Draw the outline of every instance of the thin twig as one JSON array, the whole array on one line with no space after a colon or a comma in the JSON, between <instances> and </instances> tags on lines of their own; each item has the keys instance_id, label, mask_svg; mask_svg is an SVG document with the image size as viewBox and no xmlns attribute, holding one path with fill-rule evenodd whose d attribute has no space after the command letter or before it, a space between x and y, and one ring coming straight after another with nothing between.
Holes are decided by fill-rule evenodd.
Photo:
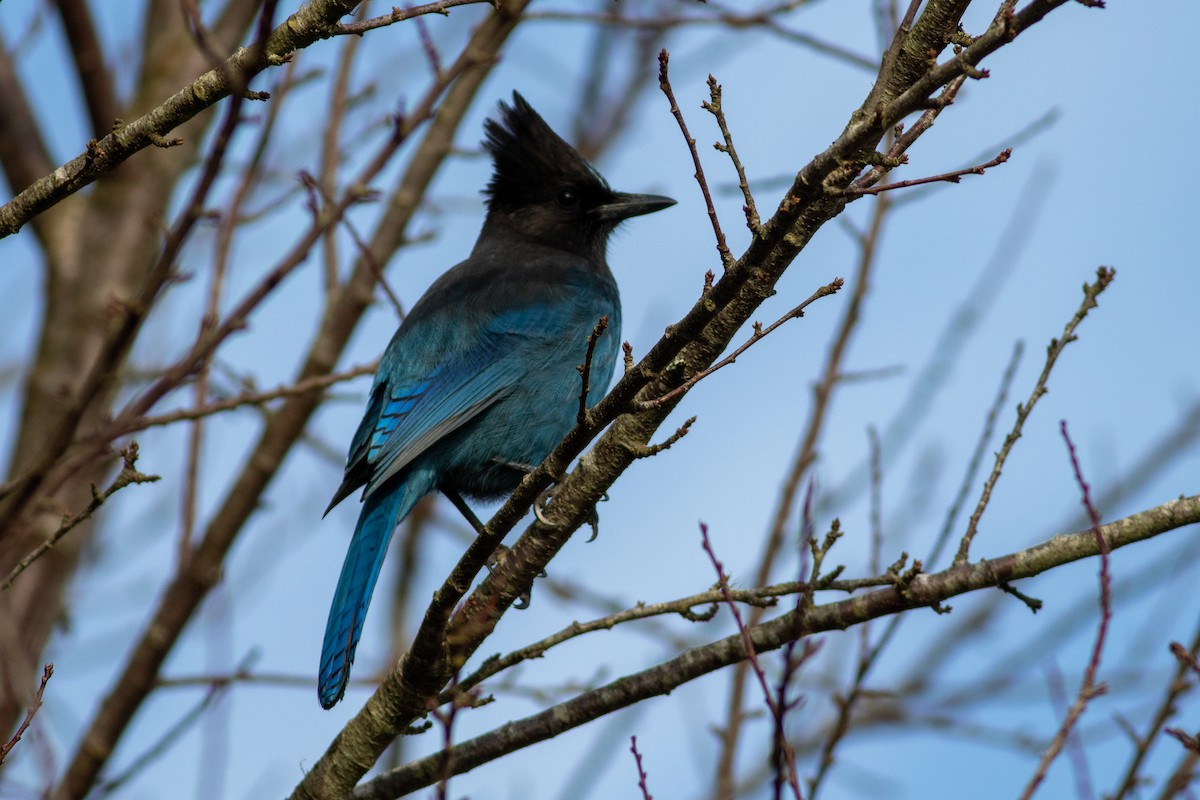
<instances>
[{"instance_id":1,"label":"thin twig","mask_svg":"<svg viewBox=\"0 0 1200 800\"><path fill-rule=\"evenodd\" d=\"M971 487L974 483L985 452L993 434L996 422L1005 403L1023 353L1024 341L1018 340L1014 345L1012 353L1003 374L993 402L986 415L983 426L955 497L948 510L942 528L925 562L932 566L938 562L953 530Z\"/></svg>"},{"instance_id":2,"label":"thin twig","mask_svg":"<svg viewBox=\"0 0 1200 800\"><path fill-rule=\"evenodd\" d=\"M205 712L223 695L231 688L232 683L224 682L213 682L202 698L184 714L146 750L132 759L129 765L112 778L97 781L95 792L97 797L103 797L112 793L143 772L149 765L162 756L177 742L204 718ZM238 673L248 671L257 657L257 653L250 653L237 668Z\"/></svg>"},{"instance_id":3,"label":"thin twig","mask_svg":"<svg viewBox=\"0 0 1200 800\"><path fill-rule=\"evenodd\" d=\"M402 302L388 280L384 269L366 241L361 236L353 222L348 218L343 218L343 225L349 234L359 253L362 260L373 272L378 286L383 292L396 316L397 324L402 323L406 315Z\"/></svg>"},{"instance_id":4,"label":"thin twig","mask_svg":"<svg viewBox=\"0 0 1200 800\"><path fill-rule=\"evenodd\" d=\"M670 448L687 434L698 417L692 416L686 420L674 433L660 443L649 445L644 445L636 443L628 443L625 448L636 458L644 458L656 455Z\"/></svg>"},{"instance_id":5,"label":"thin twig","mask_svg":"<svg viewBox=\"0 0 1200 800\"><path fill-rule=\"evenodd\" d=\"M423 16L414 17L414 23L423 52L428 62L434 78L439 79L443 72L440 54L427 26L426 21Z\"/></svg>"},{"instance_id":6,"label":"thin twig","mask_svg":"<svg viewBox=\"0 0 1200 800\"><path fill-rule=\"evenodd\" d=\"M608 316L601 316L588 337L584 363L576 367L581 377L581 389L579 399L579 406L577 414L577 425L583 425L587 423L588 397L590 390L590 383L591 371L596 344L600 336L604 333L608 326L609 320Z\"/></svg>"},{"instance_id":7,"label":"thin twig","mask_svg":"<svg viewBox=\"0 0 1200 800\"><path fill-rule=\"evenodd\" d=\"M958 564L965 563L969 556L969 548L977 531L979 522L986 508L1010 451L1022 434L1023 426L1037 402L1047 391L1046 384L1056 361L1067 345L1076 340L1074 331L1087 315L1089 311L1097 306L1097 297L1105 290L1115 277L1115 270L1104 266L1098 268L1096 282L1083 285L1084 300L1066 325L1061 336L1051 341L1047 349L1046 362L1027 401L1017 406L1017 417L1000 450L996 455L993 469L985 483L980 499L969 521L967 530L961 541L954 563Z\"/></svg>"},{"instance_id":8,"label":"thin twig","mask_svg":"<svg viewBox=\"0 0 1200 800\"><path fill-rule=\"evenodd\" d=\"M1054 125L1060 116L1060 110L1053 108L1013 132L997 137L999 142L1014 150L1034 139ZM897 199L897 206L901 207L921 201L940 189L945 187L934 184L904 194ZM977 154L963 160L968 164L982 161L998 149L999 143L983 147Z\"/></svg>"},{"instance_id":9,"label":"thin twig","mask_svg":"<svg viewBox=\"0 0 1200 800\"><path fill-rule=\"evenodd\" d=\"M990 161L977 165L923 178L903 180L898 182L867 187L863 186L852 186L841 193L845 196L850 197L866 195L875 195L887 191L940 182L959 183L962 177L968 175L984 175L987 169L1006 163L1010 159L1012 152L1011 147L1003 151Z\"/></svg>"},{"instance_id":10,"label":"thin twig","mask_svg":"<svg viewBox=\"0 0 1200 800\"><path fill-rule=\"evenodd\" d=\"M670 105L670 111L677 121L692 158L695 169L694 176L701 190L716 239L716 244L723 266L727 270L734 260L720 225L696 146L696 140L691 137L681 111L677 103L670 83L668 74L669 54L664 47L659 54L659 82L660 88L666 96Z\"/></svg>"},{"instance_id":11,"label":"thin twig","mask_svg":"<svg viewBox=\"0 0 1200 800\"><path fill-rule=\"evenodd\" d=\"M1074 444L1070 440L1065 419L1060 424L1061 433L1066 443L1072 468L1082 496L1082 502L1091 521L1091 528L1100 560L1100 620L1091 655L1075 700L1068 712L1059 730L1044 754L1034 774L1021 796L1021 800L1029 800L1044 779L1050 765L1061 751L1077 722L1091 700L1107 691L1107 686L1096 679L1112 613L1111 600L1111 581L1109 569L1110 547L1103 530L1100 515L1091 498L1090 488L1083 476ZM1097 286L1102 283L1104 274L1102 270ZM1088 295L1094 305L1094 293Z\"/></svg>"},{"instance_id":12,"label":"thin twig","mask_svg":"<svg viewBox=\"0 0 1200 800\"><path fill-rule=\"evenodd\" d=\"M703 108L714 115L724 139L724 144L714 143L715 149L728 155L734 166L739 180L738 185L746 202L743 208L746 218L747 226L752 235L758 235L761 229L761 221L746 176L743 164L737 154L722 106L722 88L711 74L707 77L710 91L710 101L702 104Z\"/></svg>"},{"instance_id":13,"label":"thin twig","mask_svg":"<svg viewBox=\"0 0 1200 800\"><path fill-rule=\"evenodd\" d=\"M115 434L120 436L150 428L163 426L187 420L195 420L247 406L260 406L271 401L321 391L339 383L346 382L365 375L372 375L378 366L376 361L340 372L314 376L292 384L282 385L270 390L244 393L200 406L181 409L159 415L134 418L127 423Z\"/></svg>"},{"instance_id":14,"label":"thin twig","mask_svg":"<svg viewBox=\"0 0 1200 800\"><path fill-rule=\"evenodd\" d=\"M631 737L631 751L634 757L639 780L638 781L638 786L641 792L643 800L652 800L647 785L647 775L643 767L642 757L637 748L636 734Z\"/></svg>"},{"instance_id":15,"label":"thin twig","mask_svg":"<svg viewBox=\"0 0 1200 800\"><path fill-rule=\"evenodd\" d=\"M22 572L53 547L69 532L91 516L115 493L131 484L149 483L159 481L159 476L144 474L136 470L135 466L138 455L138 446L136 442L132 442L120 451L123 461L123 467L108 488L101 492L93 484L92 491L92 499L83 510L74 515L65 514L57 530L17 563L0 584L0 592L8 589Z\"/></svg>"},{"instance_id":16,"label":"thin twig","mask_svg":"<svg viewBox=\"0 0 1200 800\"><path fill-rule=\"evenodd\" d=\"M817 300L836 293L844 286L844 280L838 277L828 284L821 287L805 300L765 328L759 323L754 323L753 332L749 339L727 357L707 368L699 371L681 385L656 398L636 402L635 405L640 411L660 406L681 396L702 380L722 368L736 362L737 358L752 346L791 319L803 317L805 309Z\"/></svg>"},{"instance_id":17,"label":"thin twig","mask_svg":"<svg viewBox=\"0 0 1200 800\"><path fill-rule=\"evenodd\" d=\"M711 546L706 523L700 523L703 549L708 556L716 573L719 586L730 610L742 639L745 656L758 680L763 694L764 702L771 714L777 730L782 730L782 725L784 709L778 704L772 693L764 671L758 660L757 653L750 630L743 620L731 593L727 577L723 570L723 566ZM793 751L790 745L786 741L775 743L779 748L786 767L787 781L795 800L802 800Z\"/></svg>"},{"instance_id":18,"label":"thin twig","mask_svg":"<svg viewBox=\"0 0 1200 800\"><path fill-rule=\"evenodd\" d=\"M416 17L431 14L449 16L449 9L460 6L486 3L491 4L492 0L439 0L435 2L407 8L393 7L388 14L350 23L340 24L330 33L334 35L352 35L359 36L371 30L384 27Z\"/></svg>"},{"instance_id":19,"label":"thin twig","mask_svg":"<svg viewBox=\"0 0 1200 800\"><path fill-rule=\"evenodd\" d=\"M1187 733L1181 729L1177 728L1165 728L1163 732L1174 738L1182 744L1184 748L1192 753L1200 755L1200 733L1193 735Z\"/></svg>"},{"instance_id":20,"label":"thin twig","mask_svg":"<svg viewBox=\"0 0 1200 800\"><path fill-rule=\"evenodd\" d=\"M1135 745L1133 755L1117 791L1110 796L1110 800L1125 800L1131 793L1144 784L1144 779L1140 775L1141 767L1166 723L1177 711L1177 704L1180 698L1196 685L1187 678L1192 671L1200 678L1200 665L1197 661L1197 656L1200 652L1200 625L1194 634L1190 649L1177 642L1171 642L1170 649L1177 662L1175 674L1143 735L1131 734Z\"/></svg>"},{"instance_id":21,"label":"thin twig","mask_svg":"<svg viewBox=\"0 0 1200 800\"><path fill-rule=\"evenodd\" d=\"M53 676L54 667L53 663L47 663L44 667L41 679L32 702L28 707L24 719L8 742L0 747L0 765L3 765L7 756L21 739L30 726L35 715L42 705L44 691L49 680Z\"/></svg>"}]
</instances>

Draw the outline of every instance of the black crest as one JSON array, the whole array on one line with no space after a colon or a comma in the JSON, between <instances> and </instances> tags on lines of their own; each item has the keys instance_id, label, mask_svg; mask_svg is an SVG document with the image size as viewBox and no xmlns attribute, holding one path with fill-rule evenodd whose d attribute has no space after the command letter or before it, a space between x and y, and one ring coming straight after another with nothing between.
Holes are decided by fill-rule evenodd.
<instances>
[{"instance_id":1,"label":"black crest","mask_svg":"<svg viewBox=\"0 0 1200 800\"><path fill-rule=\"evenodd\" d=\"M501 101L499 119L486 119L484 148L493 156L494 173L485 190L490 210L507 210L531 205L563 189L572 189L588 195L612 195L608 185L591 164L570 145L555 133L519 93L514 92L511 107Z\"/></svg>"}]
</instances>

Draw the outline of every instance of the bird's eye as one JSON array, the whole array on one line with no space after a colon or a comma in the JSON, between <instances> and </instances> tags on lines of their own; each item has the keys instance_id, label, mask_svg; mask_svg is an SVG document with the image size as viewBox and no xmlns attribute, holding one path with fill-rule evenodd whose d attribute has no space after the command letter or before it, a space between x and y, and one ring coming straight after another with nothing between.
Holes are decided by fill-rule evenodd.
<instances>
[{"instance_id":1,"label":"bird's eye","mask_svg":"<svg viewBox=\"0 0 1200 800\"><path fill-rule=\"evenodd\" d=\"M573 190L562 190L557 194L556 201L559 206L566 209L573 208L579 204L579 196Z\"/></svg>"}]
</instances>

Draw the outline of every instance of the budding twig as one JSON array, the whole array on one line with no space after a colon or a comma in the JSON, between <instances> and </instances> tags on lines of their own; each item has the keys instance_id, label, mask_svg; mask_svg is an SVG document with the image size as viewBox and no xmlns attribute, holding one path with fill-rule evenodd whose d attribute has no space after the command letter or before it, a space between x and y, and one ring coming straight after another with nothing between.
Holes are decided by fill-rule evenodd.
<instances>
[{"instance_id":1,"label":"budding twig","mask_svg":"<svg viewBox=\"0 0 1200 800\"><path fill-rule=\"evenodd\" d=\"M959 548L954 563L960 565L968 561L970 546L977 531L978 525L1009 454L1022 433L1023 426L1036 403L1047 391L1046 385L1051 371L1065 347L1076 339L1074 331L1087 315L1089 311L1097 306L1097 298L1115 278L1115 269L1103 267L1098 268L1096 282L1083 286L1084 300L1064 329L1060 338L1052 339L1047 349L1047 359L1028 401L1017 406L1017 418L996 457L992 472L986 481L979 501L969 521L967 530L960 542Z\"/></svg>"},{"instance_id":2,"label":"budding twig","mask_svg":"<svg viewBox=\"0 0 1200 800\"><path fill-rule=\"evenodd\" d=\"M861 186L853 185L842 191L842 195L848 197L854 197L866 195L877 195L886 191L940 182L960 183L962 177L968 175L983 175L987 169L1007 162L1010 158L1013 151L1009 148L1001 152L996 157L985 163L932 176L873 186Z\"/></svg>"},{"instance_id":3,"label":"budding twig","mask_svg":"<svg viewBox=\"0 0 1200 800\"><path fill-rule=\"evenodd\" d=\"M135 466L138 455L138 446L136 442L132 442L120 452L123 460L123 467L108 488L101 492L93 485L92 490L93 498L85 508L75 515L65 514L58 529L19 562L0 583L0 591L9 588L18 576L35 561L49 550L71 530L92 516L94 512L102 506L112 494L131 484L155 482L161 479L156 475L146 475L136 470Z\"/></svg>"},{"instance_id":4,"label":"budding twig","mask_svg":"<svg viewBox=\"0 0 1200 800\"><path fill-rule=\"evenodd\" d=\"M710 91L710 102L703 103L702 107L714 115L724 139L724 144L715 143L714 148L729 155L739 179L739 187L745 200L744 212L746 216L747 226L752 234L759 235L761 223L748 183L743 165L735 150L722 105L722 88L711 74L707 77Z\"/></svg>"},{"instance_id":5,"label":"budding twig","mask_svg":"<svg viewBox=\"0 0 1200 800\"><path fill-rule=\"evenodd\" d=\"M595 348L597 341L607 328L609 321L608 316L601 316L588 337L585 361L576 368L581 376L581 388L577 418L577 424L583 426L587 420L587 401L590 390L590 377Z\"/></svg>"},{"instance_id":6,"label":"budding twig","mask_svg":"<svg viewBox=\"0 0 1200 800\"><path fill-rule=\"evenodd\" d=\"M29 727L34 717L42 704L44 691L49 679L53 675L54 667L52 663L47 663L44 667L43 673L32 703L28 707L25 718L7 743L0 745L0 765L4 764L6 757L20 740Z\"/></svg>"},{"instance_id":7,"label":"budding twig","mask_svg":"<svg viewBox=\"0 0 1200 800\"><path fill-rule=\"evenodd\" d=\"M765 328L759 323L754 323L753 333L747 341L727 357L707 368L698 372L679 386L656 398L635 403L636 407L641 410L657 407L677 398L688 391L700 381L722 368L735 362L738 357L760 340L791 319L802 317L805 309L818 299L834 294L842 288L844 281L839 277L816 291L807 299Z\"/></svg>"},{"instance_id":8,"label":"budding twig","mask_svg":"<svg viewBox=\"0 0 1200 800\"><path fill-rule=\"evenodd\" d=\"M734 260L721 228L696 147L696 140L691 137L681 111L678 106L668 76L669 53L664 47L659 54L659 80L660 88L669 100L671 112L677 121L691 154L695 169L694 176L698 183L704 197L708 214L712 224L717 242L716 246L724 266L727 270Z\"/></svg>"}]
</instances>

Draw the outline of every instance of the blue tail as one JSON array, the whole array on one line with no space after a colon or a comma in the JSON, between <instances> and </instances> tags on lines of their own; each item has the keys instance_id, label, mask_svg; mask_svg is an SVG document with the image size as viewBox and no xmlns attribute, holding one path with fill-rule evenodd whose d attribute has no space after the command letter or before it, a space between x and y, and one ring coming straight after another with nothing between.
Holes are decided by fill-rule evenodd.
<instances>
[{"instance_id":1,"label":"blue tail","mask_svg":"<svg viewBox=\"0 0 1200 800\"><path fill-rule=\"evenodd\" d=\"M411 510L418 500L433 488L425 475L417 474L394 486L383 486L366 497L343 565L328 617L322 648L319 671L318 697L323 708L329 709L343 697L371 598L394 528Z\"/></svg>"}]
</instances>

